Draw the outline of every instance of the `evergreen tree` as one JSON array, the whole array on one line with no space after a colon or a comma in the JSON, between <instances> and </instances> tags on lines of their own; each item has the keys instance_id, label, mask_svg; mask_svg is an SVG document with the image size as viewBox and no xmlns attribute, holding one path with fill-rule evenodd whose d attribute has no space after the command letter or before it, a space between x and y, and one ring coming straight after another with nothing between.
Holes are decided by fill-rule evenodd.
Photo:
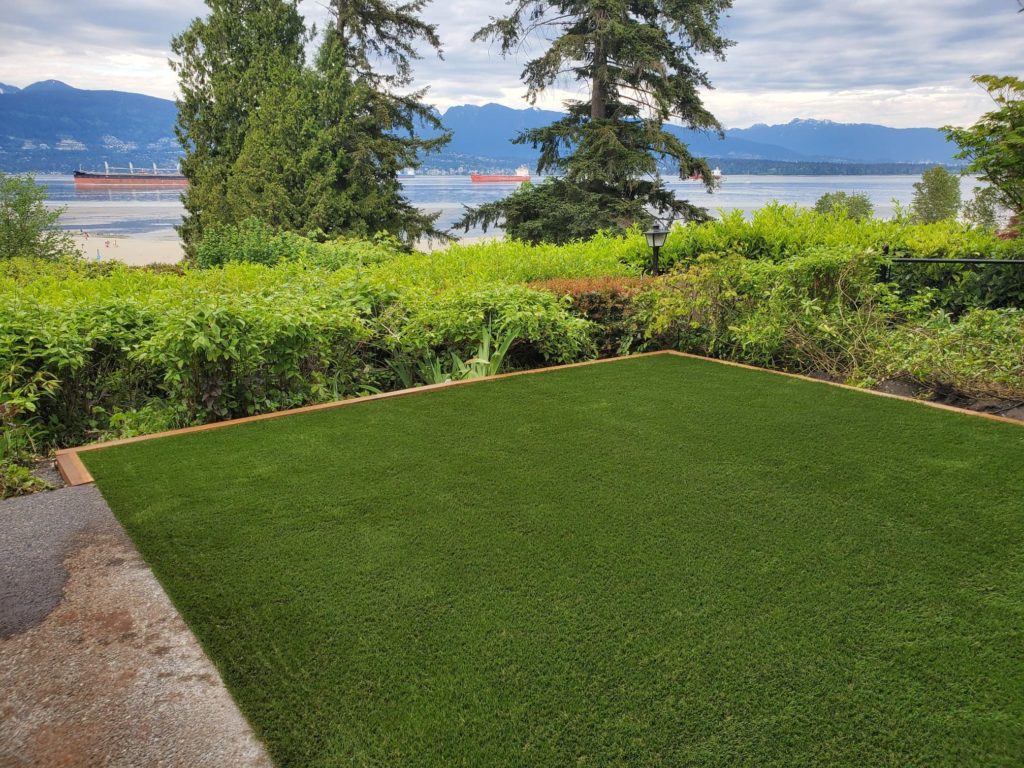
<instances>
[{"instance_id":1,"label":"evergreen tree","mask_svg":"<svg viewBox=\"0 0 1024 768\"><path fill-rule=\"evenodd\" d=\"M184 32L172 39L171 47L178 60L171 63L177 74L180 93L176 133L183 150L181 169L190 184L183 197L186 213L179 231L187 250L192 250L207 225L232 221L228 192L228 179L243 148L251 120L268 85L281 77L281 71L303 67L306 29L295 0L206 0L211 13L205 18L195 18Z\"/></svg>"},{"instance_id":2,"label":"evergreen tree","mask_svg":"<svg viewBox=\"0 0 1024 768\"><path fill-rule=\"evenodd\" d=\"M315 111L315 96L318 83L315 74L307 69L287 67L275 72L261 97L259 107L253 115L239 156L230 169L226 185L226 222L236 224L254 216L275 230L296 231L305 234L312 228L308 217L309 150L316 140L318 127Z\"/></svg>"},{"instance_id":3,"label":"evergreen tree","mask_svg":"<svg viewBox=\"0 0 1024 768\"><path fill-rule=\"evenodd\" d=\"M698 173L710 192L715 184L707 162L692 155L685 144L662 128L671 117L693 129L721 131L719 123L704 106L697 89L711 87L707 74L699 67L698 56L711 55L721 60L730 43L718 33L719 17L732 5L729 0L515 0L512 12L480 29L473 40L498 40L503 56L515 51L532 35L548 31L554 38L544 54L528 62L522 74L531 102L566 75L589 85L589 99L566 102L567 116L551 125L523 132L516 140L539 149L538 173L553 172L564 177L527 188L505 200L468 210L458 226L503 224L510 236L531 240L564 241L568 237L563 227L567 218L579 225L572 236L589 236L604 228L621 228L650 222L653 214L691 219L707 218L706 210L677 199L658 177L658 160L677 166L681 178ZM533 208L539 218L523 220L520 214Z\"/></svg>"},{"instance_id":4,"label":"evergreen tree","mask_svg":"<svg viewBox=\"0 0 1024 768\"><path fill-rule=\"evenodd\" d=\"M420 165L419 154L447 141L447 135L423 140L417 133L424 125L440 129L438 118L422 101L424 91L409 91L416 43L439 47L436 30L416 17L425 1L396 6L386 0L333 0L332 19L312 68L305 65L304 48L310 37L294 3L281 0L209 0L210 17L196 20L173 42L182 89L178 133L186 154L181 167L191 183L184 197L187 214L180 233L190 251L211 225L236 224L254 216L277 229L307 233L371 235L385 230L410 244L423 235L447 237L433 229L434 217L419 212L402 195L396 172ZM376 72L372 58L384 63L389 73Z\"/></svg>"},{"instance_id":5,"label":"evergreen tree","mask_svg":"<svg viewBox=\"0 0 1024 768\"><path fill-rule=\"evenodd\" d=\"M319 127L309 155L315 167L310 168L310 186L308 190L309 224L327 232L342 231L365 235L387 231L411 245L422 236L446 239L450 236L437 231L433 224L437 216L421 213L402 195L396 174L405 167L420 167L422 153L436 150L450 139L435 112L423 102L425 89L408 91L412 84L411 59L419 58L414 45L420 40L440 52L436 29L417 17L425 1L395 5L385 0L332 0L333 24L326 32L316 63L319 82L316 110ZM384 74L375 68L370 53L392 71ZM425 139L421 134L424 128L434 129L436 136Z\"/></svg>"},{"instance_id":6,"label":"evergreen tree","mask_svg":"<svg viewBox=\"0 0 1024 768\"><path fill-rule=\"evenodd\" d=\"M911 210L915 220L924 223L932 223L957 217L960 208L961 196L959 179L941 166L936 166L925 171L920 182L914 184L914 195L911 205Z\"/></svg>"}]
</instances>

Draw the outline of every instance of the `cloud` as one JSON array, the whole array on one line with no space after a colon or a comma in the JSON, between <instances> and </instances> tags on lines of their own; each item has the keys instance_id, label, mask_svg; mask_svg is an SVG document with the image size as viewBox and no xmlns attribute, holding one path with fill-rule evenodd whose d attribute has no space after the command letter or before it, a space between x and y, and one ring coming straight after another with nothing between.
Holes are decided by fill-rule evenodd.
<instances>
[{"instance_id":1,"label":"cloud","mask_svg":"<svg viewBox=\"0 0 1024 768\"><path fill-rule=\"evenodd\" d=\"M756 122L784 122L799 116L852 122L873 122L902 127L972 122L989 107L985 95L968 80L973 73L1020 73L1019 53L1024 47L1024 19L1015 0L861 0L851 4L830 0L738 0L722 25L727 36L736 41L724 62L704 62L716 88L705 96L708 104L726 126L744 126ZM168 66L170 38L207 9L201 0L134 0L127 2L112 0L34 0L6 10L0 22L0 81L22 86L41 79L60 79L78 87L130 90L170 98L175 92L175 76ZM491 0L434 0L424 15L437 25L444 43L444 60L426 52L416 68L418 84L431 86L428 99L442 109L455 104L497 102L520 108L526 104L519 77L526 59L544 49L544 40L534 41L521 56L503 59L494 45L470 42L473 32L506 7ZM326 0L303 0L299 10L321 28L327 19ZM575 93L571 88L546 93L537 106L556 108Z\"/></svg>"}]
</instances>

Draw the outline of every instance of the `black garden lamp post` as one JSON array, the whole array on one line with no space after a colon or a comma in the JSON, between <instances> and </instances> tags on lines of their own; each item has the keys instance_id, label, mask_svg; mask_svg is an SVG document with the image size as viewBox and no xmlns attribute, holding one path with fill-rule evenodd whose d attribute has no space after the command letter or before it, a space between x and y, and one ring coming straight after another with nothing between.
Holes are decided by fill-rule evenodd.
<instances>
[{"instance_id":1,"label":"black garden lamp post","mask_svg":"<svg viewBox=\"0 0 1024 768\"><path fill-rule=\"evenodd\" d=\"M653 254L652 265L652 275L659 276L659 267L658 258L661 247L665 244L669 230L656 220L654 224L644 233L648 244L652 249Z\"/></svg>"}]
</instances>

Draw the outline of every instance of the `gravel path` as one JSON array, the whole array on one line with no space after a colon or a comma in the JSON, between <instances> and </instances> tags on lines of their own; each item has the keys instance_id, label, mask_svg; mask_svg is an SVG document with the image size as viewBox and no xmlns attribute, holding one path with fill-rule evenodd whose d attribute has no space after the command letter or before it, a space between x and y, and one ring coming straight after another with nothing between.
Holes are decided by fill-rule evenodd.
<instances>
[{"instance_id":1,"label":"gravel path","mask_svg":"<svg viewBox=\"0 0 1024 768\"><path fill-rule=\"evenodd\" d=\"M227 692L214 668L94 486L79 486L0 502L0 766L270 766L268 757Z\"/></svg>"}]
</instances>

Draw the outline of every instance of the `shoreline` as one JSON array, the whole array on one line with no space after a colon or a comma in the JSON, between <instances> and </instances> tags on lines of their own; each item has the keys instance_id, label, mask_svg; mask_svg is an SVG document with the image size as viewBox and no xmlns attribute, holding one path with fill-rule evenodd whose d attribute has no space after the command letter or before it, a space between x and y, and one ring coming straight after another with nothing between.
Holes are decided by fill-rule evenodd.
<instances>
[{"instance_id":1,"label":"shoreline","mask_svg":"<svg viewBox=\"0 0 1024 768\"><path fill-rule=\"evenodd\" d=\"M98 262L115 261L134 266L144 266L152 264L176 264L184 258L183 248L179 240L163 239L151 237L114 235L104 235L92 233L72 234L72 239L82 258L89 261Z\"/></svg>"},{"instance_id":2,"label":"shoreline","mask_svg":"<svg viewBox=\"0 0 1024 768\"><path fill-rule=\"evenodd\" d=\"M81 258L91 262L118 262L133 266L146 266L152 264L177 264L184 260L184 251L180 240L156 236L134 235L130 236L118 235L108 235L91 232L72 233L72 239ZM501 235L489 235L461 237L457 244L472 245L503 239ZM449 244L437 242L432 243L424 239L416 244L415 251L429 253L446 249Z\"/></svg>"}]
</instances>

